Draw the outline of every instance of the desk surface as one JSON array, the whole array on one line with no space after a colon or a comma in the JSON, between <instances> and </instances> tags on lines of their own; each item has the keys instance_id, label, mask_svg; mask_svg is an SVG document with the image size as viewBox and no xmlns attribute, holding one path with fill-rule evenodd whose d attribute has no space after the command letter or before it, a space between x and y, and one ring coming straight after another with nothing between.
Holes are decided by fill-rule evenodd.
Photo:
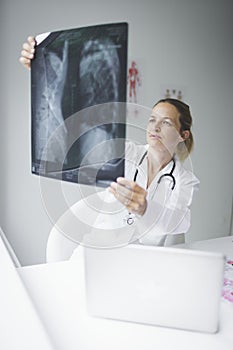
<instances>
[{"instance_id":1,"label":"desk surface","mask_svg":"<svg viewBox=\"0 0 233 350\"><path fill-rule=\"evenodd\" d=\"M75 349L88 350L95 350L100 347L103 350L153 350L157 349L162 350L178 349L201 350L232 350L233 346L233 305L222 300L220 314L220 331L215 334L208 334L178 330L168 328L142 325L126 322L94 318L87 315L85 306L84 275L82 254L80 249L80 255L75 260L20 268L18 270L20 275L37 307L55 346L56 350L71 350ZM224 242L220 251L229 244L230 238ZM209 250L213 250L212 244ZM197 249L201 248L199 243ZM222 243L218 240L217 244Z\"/></svg>"}]
</instances>

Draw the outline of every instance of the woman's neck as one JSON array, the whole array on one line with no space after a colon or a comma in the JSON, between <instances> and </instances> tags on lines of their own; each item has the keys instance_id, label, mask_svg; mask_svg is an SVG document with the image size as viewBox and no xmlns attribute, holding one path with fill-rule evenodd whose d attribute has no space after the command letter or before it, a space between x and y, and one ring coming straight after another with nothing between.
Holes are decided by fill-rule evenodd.
<instances>
[{"instance_id":1,"label":"woman's neck","mask_svg":"<svg viewBox=\"0 0 233 350\"><path fill-rule=\"evenodd\" d=\"M153 180L157 173L161 170L170 162L173 157L169 152L159 152L155 151L149 147L148 152L148 171L147 188L148 188Z\"/></svg>"}]
</instances>

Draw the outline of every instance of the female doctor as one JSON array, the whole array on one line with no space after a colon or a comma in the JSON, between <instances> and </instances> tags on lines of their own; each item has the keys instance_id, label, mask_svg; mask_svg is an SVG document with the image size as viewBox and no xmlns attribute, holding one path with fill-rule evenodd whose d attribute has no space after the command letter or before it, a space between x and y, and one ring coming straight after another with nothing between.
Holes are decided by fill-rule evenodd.
<instances>
[{"instance_id":1,"label":"female doctor","mask_svg":"<svg viewBox=\"0 0 233 350\"><path fill-rule=\"evenodd\" d=\"M56 226L60 228L52 230L47 244L47 260L51 261L69 258L79 243L101 247L121 245L133 242L148 245L168 245L179 243L185 233L190 229L190 209L194 191L199 187L199 182L193 173L183 167L182 162L190 153L193 147L192 122L189 106L180 100L167 98L159 101L154 105L149 116L146 132L147 140L147 145L137 145L131 142L126 142L125 159L125 177L113 182L107 190L83 200L77 203L59 219ZM25 67L30 68L30 63L34 56L36 43L34 37L29 37L27 42L23 44L20 61ZM75 227L77 219L81 227L78 236ZM93 207L102 209L93 215ZM54 251L54 245L59 252L57 257ZM83 217L89 218L87 223Z\"/></svg>"}]
</instances>

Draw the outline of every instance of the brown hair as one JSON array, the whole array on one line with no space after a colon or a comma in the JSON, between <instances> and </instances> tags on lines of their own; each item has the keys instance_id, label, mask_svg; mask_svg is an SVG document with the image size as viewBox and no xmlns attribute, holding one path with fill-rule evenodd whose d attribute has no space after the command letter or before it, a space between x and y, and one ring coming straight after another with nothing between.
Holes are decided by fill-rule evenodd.
<instances>
[{"instance_id":1,"label":"brown hair","mask_svg":"<svg viewBox=\"0 0 233 350\"><path fill-rule=\"evenodd\" d=\"M178 144L177 149L177 155L182 161L186 159L192 150L194 145L194 141L192 131L191 133L192 121L192 117L191 115L189 106L187 104L180 100L171 98L164 98L166 99L161 99L155 103L154 107L160 103L169 103L174 106L175 106L179 113L179 121L181 126L180 131L181 137L183 131L188 130L190 134L189 137L182 142Z\"/></svg>"}]
</instances>

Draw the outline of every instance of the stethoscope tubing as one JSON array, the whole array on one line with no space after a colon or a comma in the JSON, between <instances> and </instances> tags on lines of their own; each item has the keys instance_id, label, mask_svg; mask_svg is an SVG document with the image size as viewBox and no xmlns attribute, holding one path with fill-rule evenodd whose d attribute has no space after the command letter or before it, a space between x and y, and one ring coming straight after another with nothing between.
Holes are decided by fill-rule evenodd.
<instances>
[{"instance_id":1,"label":"stethoscope tubing","mask_svg":"<svg viewBox=\"0 0 233 350\"><path fill-rule=\"evenodd\" d=\"M173 174L176 166L176 163L174 157L172 158L173 164L172 168L170 172L171 173L166 173L161 175L157 182L158 186L159 185L162 179L166 177L170 177L172 179L172 183L171 190L173 191L175 187L176 183L176 180ZM141 158L137 166L134 176L133 180L135 183L137 178L139 166L142 164L148 152L146 151ZM126 219L126 221L128 225L132 225L134 222L134 218L133 218L131 213L129 211L128 216Z\"/></svg>"},{"instance_id":2,"label":"stethoscope tubing","mask_svg":"<svg viewBox=\"0 0 233 350\"><path fill-rule=\"evenodd\" d=\"M166 177L170 177L172 179L172 183L171 190L174 190L176 184L176 180L173 174L175 169L176 163L174 157L172 158L173 164L172 168L170 172L171 173L166 173L161 175L157 182L157 184L160 184L161 180ZM141 158L136 169L133 180L135 183L137 178L138 173L138 169L139 167L143 162L148 152L146 151Z\"/></svg>"}]
</instances>

